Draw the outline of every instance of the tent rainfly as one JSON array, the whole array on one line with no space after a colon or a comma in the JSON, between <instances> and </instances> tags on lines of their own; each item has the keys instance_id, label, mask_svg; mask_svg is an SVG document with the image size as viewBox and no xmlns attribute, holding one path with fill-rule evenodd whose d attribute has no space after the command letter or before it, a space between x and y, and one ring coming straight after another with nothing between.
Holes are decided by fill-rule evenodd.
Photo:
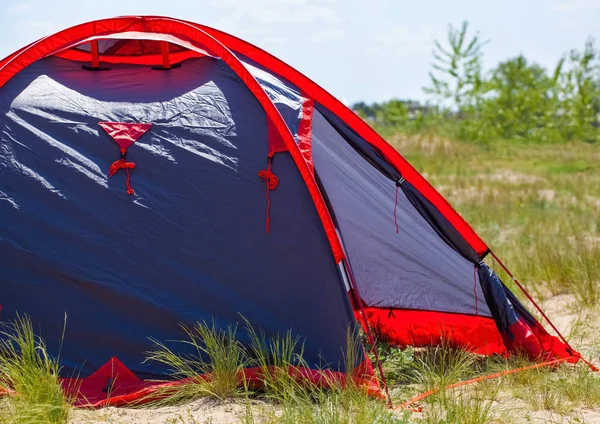
<instances>
[{"instance_id":1,"label":"tent rainfly","mask_svg":"<svg viewBox=\"0 0 600 424\"><path fill-rule=\"evenodd\" d=\"M149 393L168 372L164 365L143 360L153 345L149 338L165 341L182 339L181 326L212 319L222 328L245 319L271 336L291 330L304 341L304 355L311 372L326 367L333 373L344 374L348 326L359 322L370 336L401 346L431 346L444 342L485 355L524 352L537 361L581 359L565 340L549 334L483 261L491 250L447 201L393 148L353 112L305 76L264 51L233 36L202 25L172 18L129 16L84 23L36 41L0 61L0 297L3 320L13 320L19 313L30 316L54 355L58 355L65 313L68 318L60 358L65 383L77 377L82 404L122 404ZM240 342L248 343L248 334L239 330ZM374 372L364 361L355 367Z\"/></svg>"}]
</instances>

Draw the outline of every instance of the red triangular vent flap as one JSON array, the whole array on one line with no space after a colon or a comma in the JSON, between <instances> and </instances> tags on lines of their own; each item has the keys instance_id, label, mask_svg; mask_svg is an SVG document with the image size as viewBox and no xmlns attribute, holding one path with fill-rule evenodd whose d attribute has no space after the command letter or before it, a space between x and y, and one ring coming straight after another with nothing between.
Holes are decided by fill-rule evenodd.
<instances>
[{"instance_id":1,"label":"red triangular vent flap","mask_svg":"<svg viewBox=\"0 0 600 424\"><path fill-rule=\"evenodd\" d=\"M152 127L152 123L129 123L107 122L99 122L99 124L115 141L123 152L142 136Z\"/></svg>"}]
</instances>

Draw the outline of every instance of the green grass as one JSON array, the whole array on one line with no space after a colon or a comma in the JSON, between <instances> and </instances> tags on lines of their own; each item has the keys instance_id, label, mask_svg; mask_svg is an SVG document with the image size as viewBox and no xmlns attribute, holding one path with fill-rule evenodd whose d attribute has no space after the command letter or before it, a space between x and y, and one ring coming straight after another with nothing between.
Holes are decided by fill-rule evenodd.
<instances>
[{"instance_id":1,"label":"green grass","mask_svg":"<svg viewBox=\"0 0 600 424\"><path fill-rule=\"evenodd\" d=\"M413 366L415 370L413 378L415 383L418 384L423 392L448 386L459 381L471 378L474 374L477 357L473 354L464 350L452 347L443 341L440 345L433 347L423 349L420 355L416 356Z\"/></svg>"},{"instance_id":2,"label":"green grass","mask_svg":"<svg viewBox=\"0 0 600 424\"><path fill-rule=\"evenodd\" d=\"M253 408L249 406L242 420L242 424L295 424L299 423L314 424L397 424L409 422L410 412L399 413L389 410L383 402L370 398L355 388L335 388L328 391L316 391L311 396L303 395L295 396L276 406L268 405Z\"/></svg>"},{"instance_id":3,"label":"green grass","mask_svg":"<svg viewBox=\"0 0 600 424\"><path fill-rule=\"evenodd\" d=\"M240 395L240 379L243 374L243 370L249 363L247 354L237 337L237 327L230 326L226 329L219 329L214 321L210 324L203 322L199 322L192 328L182 327L188 339L178 342L193 347L194 353L186 355L181 354L159 341L154 340L156 350L147 353L147 361L152 361L164 364L168 366L173 377L186 381L186 383L164 389L162 394L164 398L157 402L162 404L179 403L203 397L213 397L222 400Z\"/></svg>"},{"instance_id":4,"label":"green grass","mask_svg":"<svg viewBox=\"0 0 600 424\"><path fill-rule=\"evenodd\" d=\"M154 406L171 405L203 398L214 398L220 401L237 399L246 403L245 413L242 419L242 423L310 423L369 424L373 423L388 424L407 422L409 413L395 413L387 408L385 402L370 396L347 375L346 381L333 378L324 370L321 375L327 382L327 389L306 378L298 371L309 367L303 358L303 346L300 338L288 331L284 334L268 337L261 331L256 330L246 321L246 330L251 342L246 349L238 343L235 327L225 331L217 328L214 324L198 323L193 330L185 329L188 339L181 342L192 345L197 354L184 356L178 354L161 342L155 341L156 350L148 354L148 360L157 361L167 365L172 369L175 377L188 379L189 383L164 390L159 394L164 397L154 402ZM355 337L356 332L348 329L347 364L355 364L360 340ZM254 386L240 378L244 367L254 367L260 371L260 385ZM210 373L209 379L197 378L200 373ZM262 400L258 407L252 400Z\"/></svg>"},{"instance_id":5,"label":"green grass","mask_svg":"<svg viewBox=\"0 0 600 424\"><path fill-rule=\"evenodd\" d=\"M300 392L313 389L311 382L307 380L299 380L293 376L294 370L308 367L303 358L304 347L300 337L293 335L291 329L281 336L267 337L264 332L256 330L250 323L246 321L247 330L250 337L250 350L249 355L252 359L251 363L261 370L260 387L263 394L271 399L282 402L292 399Z\"/></svg>"},{"instance_id":6,"label":"green grass","mask_svg":"<svg viewBox=\"0 0 600 424\"><path fill-rule=\"evenodd\" d=\"M433 396L428 400L422 417L419 421L425 423L447 423L476 424L499 423L511 423L514 413L512 409L506 406L500 407L494 404L499 391L499 386L495 385L493 391L487 388L483 390L481 385L470 390L456 390L452 392L445 392Z\"/></svg>"},{"instance_id":7,"label":"green grass","mask_svg":"<svg viewBox=\"0 0 600 424\"><path fill-rule=\"evenodd\" d=\"M0 332L2 340L0 342L0 389L11 391L13 395L6 397L0 410L0 423L66 423L68 419L71 403L64 393L58 378L59 370L58 360L48 356L46 346L42 339L35 336L31 320L27 317L18 317L15 322L5 324Z\"/></svg>"}]
</instances>

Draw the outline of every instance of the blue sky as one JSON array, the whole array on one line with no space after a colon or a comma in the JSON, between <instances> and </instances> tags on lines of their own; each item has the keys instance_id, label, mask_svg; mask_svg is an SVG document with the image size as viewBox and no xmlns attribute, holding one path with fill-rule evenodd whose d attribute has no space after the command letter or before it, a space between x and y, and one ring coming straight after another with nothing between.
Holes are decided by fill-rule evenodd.
<instances>
[{"instance_id":1,"label":"blue sky","mask_svg":"<svg viewBox=\"0 0 600 424\"><path fill-rule=\"evenodd\" d=\"M421 87L427 84L433 40L445 37L448 24L469 20L472 29L480 31L482 38L492 40L485 48L485 65L489 67L521 52L531 59L547 67L553 66L560 56L573 47L581 48L589 35L600 37L600 0L271 0L0 0L0 57L4 57L26 44L48 34L82 22L107 17L136 14L163 15L187 19L226 31L262 47L295 67L345 102L386 100L394 97L424 99Z\"/></svg>"}]
</instances>

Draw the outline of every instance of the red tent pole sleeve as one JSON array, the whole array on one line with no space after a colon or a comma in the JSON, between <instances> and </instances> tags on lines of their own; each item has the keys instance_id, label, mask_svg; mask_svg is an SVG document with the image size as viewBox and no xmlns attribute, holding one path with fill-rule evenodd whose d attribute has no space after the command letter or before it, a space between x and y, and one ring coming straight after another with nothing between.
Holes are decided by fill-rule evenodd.
<instances>
[{"instance_id":1,"label":"red tent pole sleeve","mask_svg":"<svg viewBox=\"0 0 600 424\"><path fill-rule=\"evenodd\" d=\"M161 46L161 50L163 61L163 68L165 69L169 69L171 68L169 51L169 46L168 42L164 41L159 42Z\"/></svg>"},{"instance_id":2,"label":"red tent pole sleeve","mask_svg":"<svg viewBox=\"0 0 600 424\"><path fill-rule=\"evenodd\" d=\"M92 63L92 68L96 69L99 68L100 64L99 57L99 50L98 41L94 40L90 42L91 51Z\"/></svg>"}]
</instances>

